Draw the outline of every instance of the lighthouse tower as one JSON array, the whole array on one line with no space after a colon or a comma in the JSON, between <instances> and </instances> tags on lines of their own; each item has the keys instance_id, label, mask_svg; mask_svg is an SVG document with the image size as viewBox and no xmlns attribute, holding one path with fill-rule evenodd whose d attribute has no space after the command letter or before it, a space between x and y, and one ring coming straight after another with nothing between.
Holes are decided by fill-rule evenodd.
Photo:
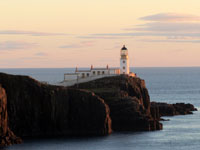
<instances>
[{"instance_id":1,"label":"lighthouse tower","mask_svg":"<svg viewBox=\"0 0 200 150\"><path fill-rule=\"evenodd\" d=\"M120 62L120 74L129 74L130 70L129 72L129 63L128 50L125 46L125 45L121 48L120 55L121 55Z\"/></svg>"}]
</instances>

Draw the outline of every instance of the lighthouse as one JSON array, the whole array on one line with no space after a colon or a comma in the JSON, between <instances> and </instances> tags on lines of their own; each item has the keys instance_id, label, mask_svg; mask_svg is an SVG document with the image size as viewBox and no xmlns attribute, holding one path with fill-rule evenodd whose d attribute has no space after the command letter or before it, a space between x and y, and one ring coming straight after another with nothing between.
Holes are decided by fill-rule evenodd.
<instances>
[{"instance_id":1,"label":"lighthouse","mask_svg":"<svg viewBox=\"0 0 200 150\"><path fill-rule=\"evenodd\" d=\"M67 86L71 86L80 83L82 83L98 79L105 77L117 76L121 74L127 75L131 77L137 77L135 73L131 72L130 73L129 64L128 50L125 46L125 45L121 48L120 53L120 67L118 68L113 68L108 66L108 65L104 68L94 68L92 64L91 67L92 68L85 70L87 69L80 69L76 68L74 73L65 73L64 76L64 81L58 84L59 85Z\"/></svg>"},{"instance_id":2,"label":"lighthouse","mask_svg":"<svg viewBox=\"0 0 200 150\"><path fill-rule=\"evenodd\" d=\"M120 74L129 74L130 70L129 69L129 63L128 50L125 46L125 44L121 49L120 54L121 58L120 56Z\"/></svg>"}]
</instances>

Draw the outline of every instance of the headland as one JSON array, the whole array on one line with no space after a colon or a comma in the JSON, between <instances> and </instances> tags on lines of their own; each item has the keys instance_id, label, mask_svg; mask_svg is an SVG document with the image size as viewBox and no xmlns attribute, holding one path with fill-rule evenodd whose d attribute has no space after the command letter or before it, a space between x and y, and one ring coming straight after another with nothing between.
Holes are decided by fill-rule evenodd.
<instances>
[{"instance_id":1,"label":"headland","mask_svg":"<svg viewBox=\"0 0 200 150\"><path fill-rule=\"evenodd\" d=\"M67 136L99 136L108 135L113 132L126 131L145 131L162 130L162 125L160 122L162 116L184 114L190 114L196 110L192 104L179 104L151 103L148 91L145 85L145 81L137 77L133 77L126 75L122 75L107 77L76 85L70 87L56 86L41 83L27 76L17 76L0 73L1 95L0 101L1 105L1 132L1 145L8 145L21 142L20 138L31 137L44 137Z\"/></svg>"}]
</instances>

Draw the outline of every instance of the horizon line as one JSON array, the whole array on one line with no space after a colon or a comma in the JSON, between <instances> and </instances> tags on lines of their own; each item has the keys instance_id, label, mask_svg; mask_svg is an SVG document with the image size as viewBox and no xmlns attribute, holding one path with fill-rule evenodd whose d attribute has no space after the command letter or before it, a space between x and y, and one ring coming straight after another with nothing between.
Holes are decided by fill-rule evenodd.
<instances>
[{"instance_id":1,"label":"horizon line","mask_svg":"<svg viewBox=\"0 0 200 150\"><path fill-rule=\"evenodd\" d=\"M38 67L29 67L31 68L23 67L19 68L15 67L17 68L13 67L10 67L6 68L0 68L1 69L75 69L76 67L55 67L57 68L53 67L40 67L42 68ZM136 67L129 67L132 68L199 68L200 66L140 66L142 67L138 66ZM89 67L77 67L79 68L91 68ZM101 66L97 67L95 68L100 68ZM117 68L115 67L109 67L112 68Z\"/></svg>"}]
</instances>

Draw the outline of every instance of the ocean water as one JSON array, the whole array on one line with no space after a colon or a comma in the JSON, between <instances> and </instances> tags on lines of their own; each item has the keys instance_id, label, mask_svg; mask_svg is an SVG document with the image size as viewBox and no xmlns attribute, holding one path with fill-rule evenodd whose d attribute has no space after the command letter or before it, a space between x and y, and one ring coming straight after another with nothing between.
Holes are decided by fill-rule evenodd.
<instances>
[{"instance_id":1,"label":"ocean water","mask_svg":"<svg viewBox=\"0 0 200 150\"><path fill-rule=\"evenodd\" d=\"M30 139L24 140L23 144L16 145L9 147L3 149L8 150L76 150L177 150L200 149L200 112L198 111L192 115L168 117L164 117L171 120L169 121L162 122L164 127L162 131L140 132L132 132L114 133L108 136L103 137L79 138L71 138L39 139ZM189 67L187 68L131 68L131 71L136 72L139 77L145 79L147 88L148 88L151 99L153 101L172 103L180 102L191 103L195 105L200 110L200 67ZM28 75L40 81L44 81L52 84L63 80L63 74L67 72L72 72L75 70L71 68L64 68L56 69L53 68L49 69L0 69L0 72L15 74Z\"/></svg>"}]
</instances>

